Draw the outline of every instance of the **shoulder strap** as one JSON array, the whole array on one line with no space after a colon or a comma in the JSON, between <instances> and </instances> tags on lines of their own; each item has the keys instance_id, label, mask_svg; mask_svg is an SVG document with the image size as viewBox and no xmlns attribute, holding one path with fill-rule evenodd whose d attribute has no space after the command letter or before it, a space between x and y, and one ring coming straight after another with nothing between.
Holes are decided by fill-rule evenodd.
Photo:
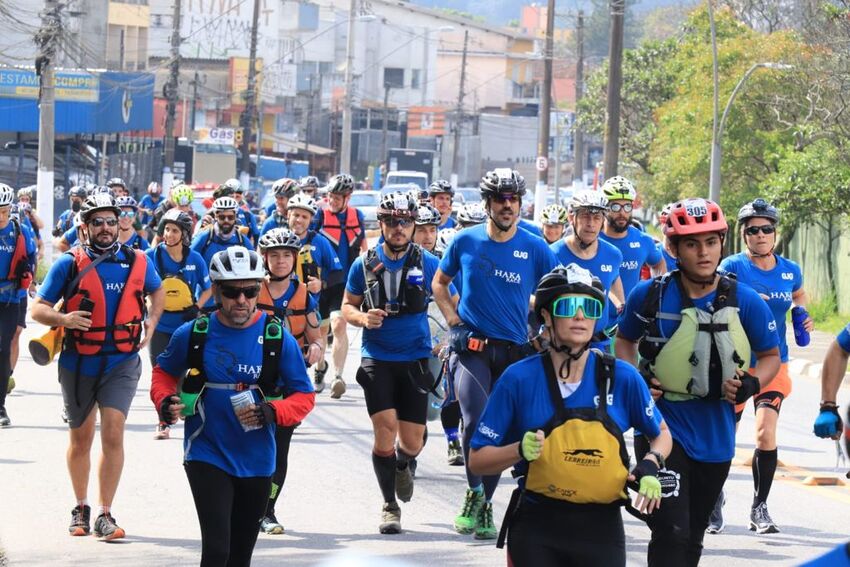
<instances>
[{"instance_id":1,"label":"shoulder strap","mask_svg":"<svg viewBox=\"0 0 850 567\"><path fill-rule=\"evenodd\" d=\"M208 315L203 315L194 320L190 335L189 344L189 350L187 356L187 360L189 368L193 368L198 370L202 375L204 372L204 349L209 330L210 322Z\"/></svg>"},{"instance_id":2,"label":"shoulder strap","mask_svg":"<svg viewBox=\"0 0 850 567\"><path fill-rule=\"evenodd\" d=\"M596 383L599 396L599 402L597 410L600 415L607 415L608 400L607 396L609 391L613 391L616 359L609 353L594 349L592 349L597 358L596 379Z\"/></svg>"},{"instance_id":3,"label":"shoulder strap","mask_svg":"<svg viewBox=\"0 0 850 567\"><path fill-rule=\"evenodd\" d=\"M277 384L277 380L279 376L279 365L283 344L283 325L281 321L277 316L267 315L264 329L263 348L263 356L261 372L258 381L258 385L266 398L280 396Z\"/></svg>"},{"instance_id":4,"label":"shoulder strap","mask_svg":"<svg viewBox=\"0 0 850 567\"><path fill-rule=\"evenodd\" d=\"M548 352L542 354L542 359L547 387L555 412L554 419L560 422L563 421L565 412L563 397L562 398L551 357Z\"/></svg>"},{"instance_id":5,"label":"shoulder strap","mask_svg":"<svg viewBox=\"0 0 850 567\"><path fill-rule=\"evenodd\" d=\"M102 253L87 266L83 270L78 272L74 278L65 289L64 299L67 300L72 295L82 279L92 270L96 268L101 263L105 261L108 257L112 256L112 253ZM77 258L76 254L88 254L82 247L78 247L77 252L68 252L74 259L72 270L77 270Z\"/></svg>"},{"instance_id":6,"label":"shoulder strap","mask_svg":"<svg viewBox=\"0 0 850 567\"><path fill-rule=\"evenodd\" d=\"M309 314L306 298L307 291L306 290L306 285L302 288L300 280L292 278L290 285L293 286L293 292L289 302L289 306L298 297L303 303L303 307L296 309L288 306L286 310L286 316L301 316Z\"/></svg>"}]
</instances>

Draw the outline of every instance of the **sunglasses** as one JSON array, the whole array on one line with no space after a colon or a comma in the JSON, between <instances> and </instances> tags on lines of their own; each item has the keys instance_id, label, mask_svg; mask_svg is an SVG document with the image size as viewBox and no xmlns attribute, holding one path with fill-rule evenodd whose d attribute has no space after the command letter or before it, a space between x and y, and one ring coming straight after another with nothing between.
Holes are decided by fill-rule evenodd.
<instances>
[{"instance_id":1,"label":"sunglasses","mask_svg":"<svg viewBox=\"0 0 850 567\"><path fill-rule=\"evenodd\" d=\"M586 319L596 320L601 318L603 313L603 304L599 300L588 297L569 296L558 298L552 305L551 313L553 317L560 318L571 318L575 317L579 308L581 308L583 315Z\"/></svg>"},{"instance_id":2,"label":"sunglasses","mask_svg":"<svg viewBox=\"0 0 850 567\"><path fill-rule=\"evenodd\" d=\"M616 203L609 206L611 212L617 213L621 211L628 213L633 211L633 205L630 203L622 204Z\"/></svg>"},{"instance_id":3,"label":"sunglasses","mask_svg":"<svg viewBox=\"0 0 850 567\"><path fill-rule=\"evenodd\" d=\"M406 228L410 226L414 223L413 219L409 218L390 217L382 220L382 221L387 227L392 228L399 226Z\"/></svg>"},{"instance_id":4,"label":"sunglasses","mask_svg":"<svg viewBox=\"0 0 850 567\"><path fill-rule=\"evenodd\" d=\"M99 217L95 218L88 222L88 224L96 228L99 228L105 225L110 227L114 227L118 224L118 220L114 218L105 218Z\"/></svg>"},{"instance_id":5,"label":"sunglasses","mask_svg":"<svg viewBox=\"0 0 850 567\"><path fill-rule=\"evenodd\" d=\"M235 222L236 220L236 216L234 215L216 215L216 220L220 221L221 222Z\"/></svg>"},{"instance_id":6,"label":"sunglasses","mask_svg":"<svg viewBox=\"0 0 850 567\"><path fill-rule=\"evenodd\" d=\"M501 193L493 196L492 199L498 203L518 202L520 198L518 194L512 193Z\"/></svg>"},{"instance_id":7,"label":"sunglasses","mask_svg":"<svg viewBox=\"0 0 850 567\"><path fill-rule=\"evenodd\" d=\"M122 218L132 218L136 216L136 212L134 211L122 211L119 216Z\"/></svg>"},{"instance_id":8,"label":"sunglasses","mask_svg":"<svg viewBox=\"0 0 850 567\"><path fill-rule=\"evenodd\" d=\"M224 285L220 285L219 287L223 297L234 300L239 298L240 295L244 295L246 299L252 299L257 297L260 291L260 285L245 287L232 286Z\"/></svg>"},{"instance_id":9,"label":"sunglasses","mask_svg":"<svg viewBox=\"0 0 850 567\"><path fill-rule=\"evenodd\" d=\"M776 227L772 225L768 224L768 225L757 226L753 226L747 227L744 231L746 235L750 236L754 236L761 232L766 235L772 234L776 232Z\"/></svg>"}]
</instances>

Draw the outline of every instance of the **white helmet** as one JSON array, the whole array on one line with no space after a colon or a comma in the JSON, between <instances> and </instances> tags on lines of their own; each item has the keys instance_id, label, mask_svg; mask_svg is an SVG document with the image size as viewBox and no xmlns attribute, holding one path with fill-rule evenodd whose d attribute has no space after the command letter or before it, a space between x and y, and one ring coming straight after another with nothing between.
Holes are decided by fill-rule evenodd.
<instances>
[{"instance_id":1,"label":"white helmet","mask_svg":"<svg viewBox=\"0 0 850 567\"><path fill-rule=\"evenodd\" d=\"M32 187L25 187L20 189L19 189L17 193L18 198L25 197L32 198Z\"/></svg>"},{"instance_id":2,"label":"white helmet","mask_svg":"<svg viewBox=\"0 0 850 567\"><path fill-rule=\"evenodd\" d=\"M213 212L228 210L236 210L239 206L237 202L234 198L227 196L223 197L220 197L214 201L212 208Z\"/></svg>"},{"instance_id":3,"label":"white helmet","mask_svg":"<svg viewBox=\"0 0 850 567\"><path fill-rule=\"evenodd\" d=\"M317 208L315 201L309 194L299 193L290 198L287 204L287 211L296 208L308 211L311 215L315 215Z\"/></svg>"},{"instance_id":4,"label":"white helmet","mask_svg":"<svg viewBox=\"0 0 850 567\"><path fill-rule=\"evenodd\" d=\"M218 252L213 256L210 265L209 275L213 282L222 282L242 280L261 280L265 278L265 270L261 257L256 252L241 246L231 246L226 249Z\"/></svg>"},{"instance_id":5,"label":"white helmet","mask_svg":"<svg viewBox=\"0 0 850 567\"><path fill-rule=\"evenodd\" d=\"M13 188L6 184L0 183L0 206L8 206L12 204L15 198L15 192Z\"/></svg>"},{"instance_id":6,"label":"white helmet","mask_svg":"<svg viewBox=\"0 0 850 567\"><path fill-rule=\"evenodd\" d=\"M443 254L458 232L455 228L446 228L438 231L435 247L435 251L439 254Z\"/></svg>"},{"instance_id":7,"label":"white helmet","mask_svg":"<svg viewBox=\"0 0 850 567\"><path fill-rule=\"evenodd\" d=\"M570 212L574 212L578 209L586 208L589 209L595 209L603 212L608 210L608 201L604 194L600 191L587 189L575 192L569 203L569 208Z\"/></svg>"}]
</instances>

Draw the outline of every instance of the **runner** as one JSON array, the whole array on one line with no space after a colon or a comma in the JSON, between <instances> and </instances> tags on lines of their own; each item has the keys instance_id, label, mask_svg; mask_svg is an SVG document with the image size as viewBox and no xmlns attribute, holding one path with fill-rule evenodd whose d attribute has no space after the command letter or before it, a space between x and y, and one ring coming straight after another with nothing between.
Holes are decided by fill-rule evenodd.
<instances>
[{"instance_id":1,"label":"runner","mask_svg":"<svg viewBox=\"0 0 850 567\"><path fill-rule=\"evenodd\" d=\"M678 264L676 258L670 255L666 246L666 238L663 234L663 230L672 207L672 203L665 205L659 213L657 218L659 226L662 230L662 234L660 242L656 245L663 257L667 271L671 271L678 268Z\"/></svg>"},{"instance_id":2,"label":"runner","mask_svg":"<svg viewBox=\"0 0 850 567\"><path fill-rule=\"evenodd\" d=\"M847 370L850 357L850 323L837 336L835 340L830 344L825 357L821 373L821 400L819 413L814 424L814 434L819 437L840 440L843 430L846 449L850 452L850 426L850 412L848 412L846 425L841 419L837 399L838 392Z\"/></svg>"},{"instance_id":3,"label":"runner","mask_svg":"<svg viewBox=\"0 0 850 567\"><path fill-rule=\"evenodd\" d=\"M575 193L569 203L569 218L573 231L550 247L562 265L574 263L588 270L601 280L609 299L605 304L605 315L597 321L592 347L605 351L610 349L610 339L606 331L609 326L609 320L616 318L625 302L620 274L622 255L617 247L599 238L603 223L604 215L608 208L607 198L600 191L580 190Z\"/></svg>"},{"instance_id":4,"label":"runner","mask_svg":"<svg viewBox=\"0 0 850 567\"><path fill-rule=\"evenodd\" d=\"M488 214L481 202L475 203L467 203L461 206L457 215L457 228L460 230L486 223L488 219Z\"/></svg>"},{"instance_id":5,"label":"runner","mask_svg":"<svg viewBox=\"0 0 850 567\"><path fill-rule=\"evenodd\" d=\"M776 470L778 455L776 433L779 414L784 401L791 393L792 386L788 368L788 347L786 341L786 317L793 304L806 307L807 296L803 287L802 271L796 263L775 253L774 249L777 239L776 226L779 222L778 210L761 198L744 205L738 213L737 222L746 251L726 258L720 263L720 270L733 274L739 282L749 285L766 301L776 323L776 330L779 341L780 370L753 400L756 420L756 447L753 454L752 467L754 490L749 529L760 534L779 532L767 509L767 500ZM724 496L722 492L715 506L708 529L708 533L720 533L724 525L722 510ZM736 406L736 419L739 423L745 407L745 403ZM804 323L807 332L813 331L813 323L809 316Z\"/></svg>"},{"instance_id":6,"label":"runner","mask_svg":"<svg viewBox=\"0 0 850 567\"><path fill-rule=\"evenodd\" d=\"M440 230L447 228L454 228L456 224L455 220L451 217L452 209L452 205L454 194L454 190L450 182L440 179L435 181L429 186L428 193L431 204L439 211L441 218L441 222L438 228Z\"/></svg>"},{"instance_id":7,"label":"runner","mask_svg":"<svg viewBox=\"0 0 850 567\"><path fill-rule=\"evenodd\" d=\"M17 323L10 347L10 370L8 384L6 390L7 394L12 392L15 387L15 381L13 374L17 364L20 350L20 337L26 326L27 307L30 291L35 289L34 279L30 278L28 288L21 288L16 290L19 301L17 305L18 309ZM30 263L28 269L30 274L35 274L38 260L38 241L29 224L23 223L15 205L11 205L10 210L10 218L12 222L17 222L25 242L24 248L27 253L27 258ZM17 244L17 237L15 236L12 255ZM2 425L2 417L0 417L0 425ZM1 286L1 290L8 286ZM35 249L35 254L30 253Z\"/></svg>"},{"instance_id":8,"label":"runner","mask_svg":"<svg viewBox=\"0 0 850 567\"><path fill-rule=\"evenodd\" d=\"M392 192L382 198L377 213L384 242L357 258L350 271L342 307L343 316L350 324L363 328L360 367L357 372L357 381L363 388L374 433L372 462L384 502L379 532L383 534L401 533L401 511L396 499L409 503L413 495L414 481L409 464L422 450L427 410L428 392L434 388L434 378L428 369L431 341L427 318L427 306L431 296L431 281L437 269L438 259L411 241L418 207L417 200L408 193Z\"/></svg>"},{"instance_id":9,"label":"runner","mask_svg":"<svg viewBox=\"0 0 850 567\"><path fill-rule=\"evenodd\" d=\"M198 222L198 218L196 214L192 209L191 205L194 199L194 194L193 189L189 186L181 183L173 186L169 194L168 199L164 200L155 210L149 226L154 231L158 230L159 224L163 215L170 209L175 208L189 215L193 222L193 227L197 226ZM159 235L155 235L153 243L154 245L158 244Z\"/></svg>"},{"instance_id":10,"label":"runner","mask_svg":"<svg viewBox=\"0 0 850 567\"><path fill-rule=\"evenodd\" d=\"M68 192L70 207L60 214L57 223L51 234L56 238L61 238L66 231L74 227L74 217L79 211L83 202L87 195L85 187L79 186L72 186Z\"/></svg>"},{"instance_id":11,"label":"runner","mask_svg":"<svg viewBox=\"0 0 850 567\"><path fill-rule=\"evenodd\" d=\"M296 181L288 178L282 178L274 182L271 189L275 199L271 210L267 210L267 217L259 234L262 235L274 228L288 228L287 213L287 205L289 201L295 194L298 186Z\"/></svg>"},{"instance_id":12,"label":"runner","mask_svg":"<svg viewBox=\"0 0 850 567\"><path fill-rule=\"evenodd\" d=\"M109 188L113 197L117 199L121 197L129 196L129 192L125 182L123 179L116 177L110 179L106 182L105 186Z\"/></svg>"},{"instance_id":13,"label":"runner","mask_svg":"<svg viewBox=\"0 0 850 567\"><path fill-rule=\"evenodd\" d=\"M260 255L241 246L233 246L213 256L210 272L217 310L212 314L184 324L176 331L154 370L151 398L162 420L171 423L185 415L184 467L192 492L201 530L202 546L201 565L249 565L258 534L258 523L266 508L275 464L274 426L291 427L305 418L314 407L314 397L297 342L284 328L280 320L257 310L257 299L265 273ZM177 389L180 378L185 376L180 394Z\"/></svg>"},{"instance_id":14,"label":"runner","mask_svg":"<svg viewBox=\"0 0 850 567\"><path fill-rule=\"evenodd\" d=\"M152 367L156 365L157 358L166 348L173 334L183 323L194 319L211 296L211 288L207 265L202 256L189 248L192 226L192 221L188 214L173 207L163 215L157 232L162 242L146 252L149 261L156 269L161 279L165 295L163 312L150 342L148 351ZM170 435L169 424L159 421L153 438L160 440L168 439Z\"/></svg>"},{"instance_id":15,"label":"runner","mask_svg":"<svg viewBox=\"0 0 850 567\"><path fill-rule=\"evenodd\" d=\"M120 208L119 221L119 241L121 244L144 252L150 248L148 241L139 234L135 227L137 220L138 205L135 199L129 196L116 197L116 205Z\"/></svg>"},{"instance_id":16,"label":"runner","mask_svg":"<svg viewBox=\"0 0 850 567\"><path fill-rule=\"evenodd\" d=\"M568 223L568 210L558 203L549 205L542 210L541 217L541 221L543 228L543 236L547 243L551 245L560 240L565 236L565 230Z\"/></svg>"},{"instance_id":17,"label":"runner","mask_svg":"<svg viewBox=\"0 0 850 567\"><path fill-rule=\"evenodd\" d=\"M319 198L317 194L320 186L319 180L314 176L305 176L300 180L299 185L299 189L301 193L309 196L315 199Z\"/></svg>"},{"instance_id":18,"label":"runner","mask_svg":"<svg viewBox=\"0 0 850 567\"><path fill-rule=\"evenodd\" d=\"M503 525L499 548L507 531L509 562L516 567L535 566L589 565L626 566L625 538L620 506L626 502L626 480L639 484L638 509L650 513L661 505L661 484L656 476L672 446L671 436L640 374L630 365L600 351L589 349L594 327L593 320L603 316L606 297L601 281L576 264L554 269L541 280L535 293L534 310L548 330L552 346L547 352L533 356L508 367L495 386L471 443L470 468L480 474L498 473L513 466L520 486L515 490ZM636 427L652 439L649 452L631 472L622 432Z\"/></svg>"},{"instance_id":19,"label":"runner","mask_svg":"<svg viewBox=\"0 0 850 567\"><path fill-rule=\"evenodd\" d=\"M232 196L235 199L239 206L237 210L238 220L239 227L247 227L247 234L253 243L256 244L260 234L260 227L258 226L256 217L250 210L247 204L244 200L244 196L246 189L241 186L235 179L230 179L224 184L231 187L236 182Z\"/></svg>"},{"instance_id":20,"label":"runner","mask_svg":"<svg viewBox=\"0 0 850 567\"><path fill-rule=\"evenodd\" d=\"M31 309L32 318L45 326L65 328L65 340L59 360L59 379L70 428L70 444L67 454L67 463L76 500L69 531L70 535L81 536L90 534L90 509L87 499L91 447L95 435L97 418L96 405L100 410L100 431L102 455L98 469L100 511L94 525L94 533L99 539L110 540L124 537L125 531L117 525L111 510L124 462L123 438L125 421L139 381L142 366L138 352L149 342L163 310L164 294L159 276L143 254L118 243L118 215L120 211L109 194L97 193L87 198L81 210L86 236L84 244L63 255L51 266ZM147 314L143 301L146 294L151 300ZM54 306L62 298L62 310L55 310Z\"/></svg>"},{"instance_id":21,"label":"runner","mask_svg":"<svg viewBox=\"0 0 850 567\"><path fill-rule=\"evenodd\" d=\"M349 273L351 266L359 254L367 250L366 234L363 213L348 204L354 187L353 178L347 174L340 174L331 178L326 188L328 195L328 205L318 210L312 228L327 238L333 246L345 274ZM338 400L346 390L343 374L348 348L348 339L346 327L346 319L342 317L340 312L345 286L344 282L327 288L320 297L320 313L330 313L330 325L332 333L332 359L334 378L331 384L331 397ZM314 376L314 380L322 379Z\"/></svg>"},{"instance_id":22,"label":"runner","mask_svg":"<svg viewBox=\"0 0 850 567\"><path fill-rule=\"evenodd\" d=\"M276 228L261 236L259 246L267 276L262 283L257 306L268 314L277 316L295 338L308 366L316 363L324 352L317 310L317 302L294 272L302 240L290 229ZM280 535L286 530L276 517L275 505L282 492L288 469L288 454L295 425L285 427L278 425L275 430L276 462L268 504L259 529L267 534Z\"/></svg>"},{"instance_id":23,"label":"runner","mask_svg":"<svg viewBox=\"0 0 850 567\"><path fill-rule=\"evenodd\" d=\"M506 367L532 353L533 349L528 345L527 320L530 298L538 281L556 265L556 259L543 240L517 229L522 197L526 191L524 179L513 170L497 170L486 173L480 183L481 196L485 203L488 219L487 224L458 232L444 254L433 283L434 296L450 328L450 345L458 357L453 379L464 422L463 443L465 460L468 464L469 444L492 388ZM455 530L462 534L474 533L477 539L493 539L497 536L492 516L492 498L499 481L499 475L480 476L473 473L466 467L468 486L461 511L454 521ZM457 309L449 291L449 285L455 278L462 283L461 299Z\"/></svg>"},{"instance_id":24,"label":"runner","mask_svg":"<svg viewBox=\"0 0 850 567\"><path fill-rule=\"evenodd\" d=\"M32 207L32 187L26 187L18 190L17 195L17 203L21 210L21 220L23 221L25 212L31 229L32 229L34 233L44 228L44 224L41 218L37 215L36 211Z\"/></svg>"},{"instance_id":25,"label":"runner","mask_svg":"<svg viewBox=\"0 0 850 567\"><path fill-rule=\"evenodd\" d=\"M661 478L665 491L663 505L648 521L652 533L648 553L649 566L697 566L702 552L704 536L711 512L726 479L735 450L735 403L742 403L759 392L778 371L780 361L775 322L766 304L750 287L717 273L728 226L719 205L705 199L688 199L674 204L665 226L668 250L679 259L679 270L639 283L630 295L620 323L615 349L619 359L635 364L640 342L641 370L670 429L674 443ZM638 457L645 453L647 442L642 436L636 439ZM753 372L747 372L751 351L757 360Z\"/></svg>"},{"instance_id":26,"label":"runner","mask_svg":"<svg viewBox=\"0 0 850 567\"><path fill-rule=\"evenodd\" d=\"M162 195L162 189L159 183L152 181L147 187L145 195L139 200L139 211L141 215L140 221L143 226L149 226L153 218L154 212L164 199Z\"/></svg>"},{"instance_id":27,"label":"runner","mask_svg":"<svg viewBox=\"0 0 850 567\"><path fill-rule=\"evenodd\" d=\"M238 204L234 198L225 196L215 200L211 211L214 216L215 220L211 228L198 233L192 241L191 248L202 255L209 266L213 257L216 253L233 245L239 245L254 250L250 240L237 229L238 216L237 212Z\"/></svg>"}]
</instances>

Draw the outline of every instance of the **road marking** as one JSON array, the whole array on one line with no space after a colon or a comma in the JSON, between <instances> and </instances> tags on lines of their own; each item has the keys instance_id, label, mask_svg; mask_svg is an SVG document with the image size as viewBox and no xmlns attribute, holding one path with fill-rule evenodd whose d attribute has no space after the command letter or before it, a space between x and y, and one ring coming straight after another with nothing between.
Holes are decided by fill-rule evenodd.
<instances>
[{"instance_id":1,"label":"road marking","mask_svg":"<svg viewBox=\"0 0 850 567\"><path fill-rule=\"evenodd\" d=\"M811 486L803 484L803 480L810 476L824 476L824 473L819 473L797 466L784 463L783 466L777 468L777 471L784 470L784 472L775 476L775 479L791 483L805 490L810 491L842 503L850 504L850 494L847 487L833 486L824 487L820 486ZM741 456L736 450L736 457L733 461L733 465L741 468L749 468L749 465L744 464L747 458ZM834 475L839 478L843 477L842 473L835 472Z\"/></svg>"}]
</instances>

